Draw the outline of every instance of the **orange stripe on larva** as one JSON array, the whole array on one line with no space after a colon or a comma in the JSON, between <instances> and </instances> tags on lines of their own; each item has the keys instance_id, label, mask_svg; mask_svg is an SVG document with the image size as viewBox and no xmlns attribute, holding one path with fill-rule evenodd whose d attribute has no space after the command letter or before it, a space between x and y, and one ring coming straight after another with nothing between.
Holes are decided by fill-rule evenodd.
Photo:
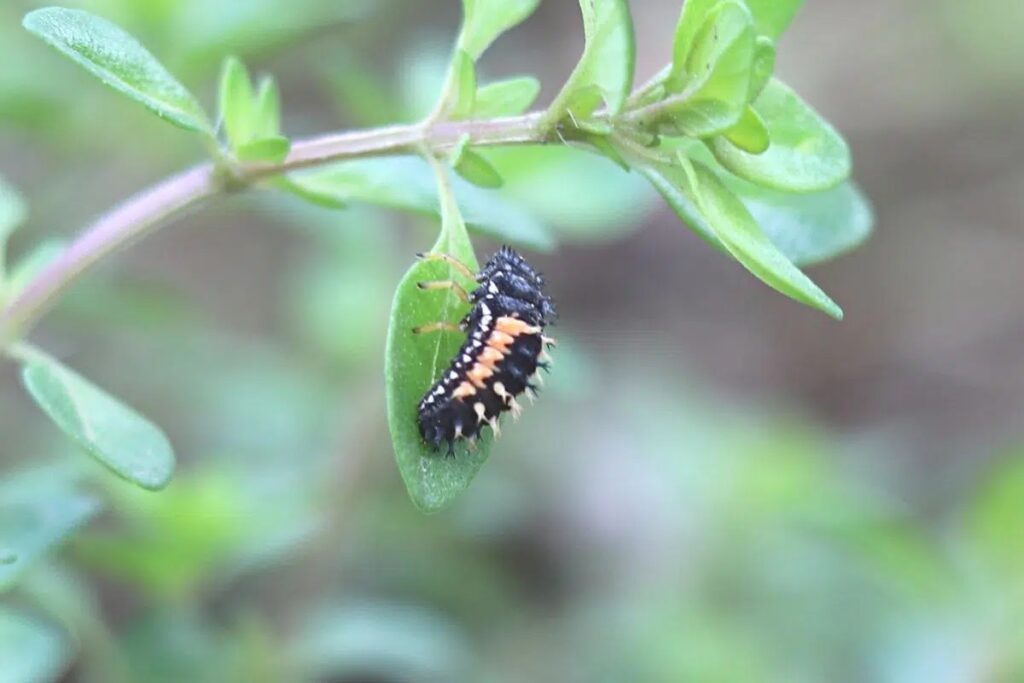
<instances>
[{"instance_id":1,"label":"orange stripe on larva","mask_svg":"<svg viewBox=\"0 0 1024 683\"><path fill-rule=\"evenodd\" d=\"M490 368L478 362L473 367L467 374L468 379L477 387L480 389L484 389L486 385L485 385L484 381L493 375L494 371Z\"/></svg>"},{"instance_id":2,"label":"orange stripe on larva","mask_svg":"<svg viewBox=\"0 0 1024 683\"><path fill-rule=\"evenodd\" d=\"M511 336L499 330L495 330L490 336L487 344L503 354L507 354L509 350L508 346L514 342L514 337Z\"/></svg>"},{"instance_id":3,"label":"orange stripe on larva","mask_svg":"<svg viewBox=\"0 0 1024 683\"><path fill-rule=\"evenodd\" d=\"M504 354L497 349L487 345L480 354L477 362L492 369L495 369L495 365L504 358Z\"/></svg>"},{"instance_id":4,"label":"orange stripe on larva","mask_svg":"<svg viewBox=\"0 0 1024 683\"><path fill-rule=\"evenodd\" d=\"M462 399L466 397L476 395L476 389L470 382L464 381L455 389L452 395L453 399Z\"/></svg>"},{"instance_id":5,"label":"orange stripe on larva","mask_svg":"<svg viewBox=\"0 0 1024 683\"><path fill-rule=\"evenodd\" d=\"M524 321L520 319L507 316L503 316L496 319L495 329L510 335L514 337L523 334L536 334L540 332L540 328L528 324Z\"/></svg>"}]
</instances>

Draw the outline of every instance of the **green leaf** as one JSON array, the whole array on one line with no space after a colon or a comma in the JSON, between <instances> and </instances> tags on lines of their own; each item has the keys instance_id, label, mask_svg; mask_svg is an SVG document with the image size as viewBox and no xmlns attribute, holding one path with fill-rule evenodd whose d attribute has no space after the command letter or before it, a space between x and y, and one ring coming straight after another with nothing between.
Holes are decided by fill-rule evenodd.
<instances>
[{"instance_id":1,"label":"green leaf","mask_svg":"<svg viewBox=\"0 0 1024 683\"><path fill-rule=\"evenodd\" d=\"M675 31L673 43L673 56L669 71L664 81L669 90L677 93L690 78L687 71L687 59L695 47L696 36L708 20L711 10L718 9L721 0L685 0Z\"/></svg>"},{"instance_id":2,"label":"green leaf","mask_svg":"<svg viewBox=\"0 0 1024 683\"><path fill-rule=\"evenodd\" d=\"M65 540L69 535L84 524L98 512L100 505L95 497L76 491L65 483L33 482L27 477L19 477L12 481L6 482L0 492L0 591L7 590L35 563ZM24 482L26 486L14 488L14 482Z\"/></svg>"},{"instance_id":3,"label":"green leaf","mask_svg":"<svg viewBox=\"0 0 1024 683\"><path fill-rule=\"evenodd\" d=\"M526 76L511 78L486 85L481 87L477 90L472 115L473 119L484 119L518 115L527 110L536 98L540 90L540 82L535 78Z\"/></svg>"},{"instance_id":4,"label":"green leaf","mask_svg":"<svg viewBox=\"0 0 1024 683\"><path fill-rule=\"evenodd\" d=\"M804 0L744 0L754 17L758 34L777 40L789 25L797 12L803 4Z\"/></svg>"},{"instance_id":5,"label":"green leaf","mask_svg":"<svg viewBox=\"0 0 1024 683\"><path fill-rule=\"evenodd\" d=\"M84 11L53 7L33 11L26 15L23 22L25 28L91 72L107 85L139 102L161 117L180 127L212 136L212 130L207 117L198 101L134 38L112 23Z\"/></svg>"},{"instance_id":6,"label":"green leaf","mask_svg":"<svg viewBox=\"0 0 1024 683\"><path fill-rule=\"evenodd\" d=\"M585 36L585 47L579 62L550 107L546 118L552 124L558 121L571 109L569 105L581 90L591 87L599 89L611 115L616 115L621 112L632 87L635 62L635 49L632 22L627 3L623 0L580 0Z\"/></svg>"},{"instance_id":7,"label":"green leaf","mask_svg":"<svg viewBox=\"0 0 1024 683\"><path fill-rule=\"evenodd\" d=\"M668 84L669 92L681 90L689 94L680 103L665 110L671 116L664 126L668 132L695 138L704 138L723 132L738 123L747 105L750 89L755 39L751 15L739 1L729 0L716 6L694 38L694 45L686 59L685 82L674 85L671 75Z\"/></svg>"},{"instance_id":8,"label":"green leaf","mask_svg":"<svg viewBox=\"0 0 1024 683\"><path fill-rule=\"evenodd\" d=\"M259 139L279 136L281 127L280 100L279 90L273 77L268 76L261 79L254 104L254 117L256 125L254 136Z\"/></svg>"},{"instance_id":9,"label":"green leaf","mask_svg":"<svg viewBox=\"0 0 1024 683\"><path fill-rule=\"evenodd\" d=\"M720 179L738 196L772 242L790 261L799 266L815 264L831 259L854 248L863 242L871 232L873 214L870 204L856 185L850 181L830 190L814 193L784 193L759 187L732 176L719 175ZM712 246L721 251L726 250L695 206L683 195L661 168L646 167L639 169L662 195L683 222Z\"/></svg>"},{"instance_id":10,"label":"green leaf","mask_svg":"<svg viewBox=\"0 0 1024 683\"><path fill-rule=\"evenodd\" d=\"M255 116L255 100L248 71L244 65L237 57L229 56L224 60L219 85L219 105L220 113L227 137L232 149L237 149L254 139L256 125Z\"/></svg>"},{"instance_id":11,"label":"green leaf","mask_svg":"<svg viewBox=\"0 0 1024 683\"><path fill-rule=\"evenodd\" d=\"M480 187L491 189L501 187L503 183L501 176L485 158L468 148L469 136L465 134L453 151L451 157L451 164L458 174L470 182Z\"/></svg>"},{"instance_id":12,"label":"green leaf","mask_svg":"<svg viewBox=\"0 0 1024 683\"><path fill-rule=\"evenodd\" d=\"M0 177L0 261L2 261L4 247L8 238L24 220L27 214L27 207L20 194ZM0 262L0 270L4 266Z\"/></svg>"},{"instance_id":13,"label":"green leaf","mask_svg":"<svg viewBox=\"0 0 1024 683\"><path fill-rule=\"evenodd\" d=\"M851 171L851 160L849 150L843 138L788 87L776 79L772 79L753 105L767 126L771 142L769 147L763 154L753 155L745 152L723 139L710 140L708 145L720 164L735 174L756 184L783 191L798 192L812 192L832 188L847 179Z\"/></svg>"},{"instance_id":14,"label":"green leaf","mask_svg":"<svg viewBox=\"0 0 1024 683\"><path fill-rule=\"evenodd\" d=\"M448 98L449 104L449 119L454 120L464 119L472 114L476 93L476 77L474 64L472 59L465 51L457 50L454 56L452 65L454 89Z\"/></svg>"},{"instance_id":15,"label":"green leaf","mask_svg":"<svg viewBox=\"0 0 1024 683\"><path fill-rule=\"evenodd\" d=\"M398 467L413 502L421 511L434 512L448 506L469 484L489 455L491 442L490 433L479 440L472 451L465 442L457 444L454 457L448 457L445 452L432 450L422 441L417 424L417 407L423 396L456 354L464 340L464 335L450 332L414 334L413 327L440 321L457 323L469 309L451 290L423 291L417 286L418 282L455 279L468 289L474 286L449 264L439 261L424 260L415 264L400 282L393 304L387 340L385 367L388 419ZM473 271L479 268L445 170L437 169L442 216L441 235L430 252L451 255Z\"/></svg>"},{"instance_id":16,"label":"green leaf","mask_svg":"<svg viewBox=\"0 0 1024 683\"><path fill-rule=\"evenodd\" d=\"M706 225L726 250L754 275L776 290L802 303L820 310L837 319L842 319L842 311L836 304L774 246L737 196L729 190L707 166L680 155L681 168L665 167L660 169L663 175L681 191L704 219Z\"/></svg>"},{"instance_id":17,"label":"green leaf","mask_svg":"<svg viewBox=\"0 0 1024 683\"><path fill-rule=\"evenodd\" d=\"M966 515L966 536L974 545L977 553L991 565L1002 570L1019 581L1024 571L1024 539L1019 532L1021 519L1024 514L1024 450L1018 449L998 461L991 472L986 473Z\"/></svg>"},{"instance_id":18,"label":"green leaf","mask_svg":"<svg viewBox=\"0 0 1024 683\"><path fill-rule=\"evenodd\" d=\"M463 24L458 43L458 48L465 51L473 61L477 60L496 38L506 31L520 23L532 14L538 5L540 0L463 0Z\"/></svg>"},{"instance_id":19,"label":"green leaf","mask_svg":"<svg viewBox=\"0 0 1024 683\"><path fill-rule=\"evenodd\" d=\"M853 182L848 181L828 190L812 193L784 193L759 187L734 178L728 178L724 181L741 199L757 222L775 245L789 260L798 265L809 265L829 260L858 246L870 235L874 217L868 200Z\"/></svg>"},{"instance_id":20,"label":"green leaf","mask_svg":"<svg viewBox=\"0 0 1024 683\"><path fill-rule=\"evenodd\" d=\"M13 609L0 607L0 660L3 664L0 679L6 683L40 683L59 680L70 665L73 649L70 640L64 632L52 623Z\"/></svg>"},{"instance_id":21,"label":"green leaf","mask_svg":"<svg viewBox=\"0 0 1024 683\"><path fill-rule=\"evenodd\" d=\"M339 205L362 202L428 215L440 216L440 208L429 167L418 157L390 157L346 162L309 171L291 174L288 179L307 196L322 206L332 199ZM506 201L497 192L481 189L456 177L452 184L466 221L476 231L492 237L538 250L550 250L555 244L546 228L532 216L513 204Z\"/></svg>"},{"instance_id":22,"label":"green leaf","mask_svg":"<svg viewBox=\"0 0 1024 683\"><path fill-rule=\"evenodd\" d=\"M770 144L769 132L764 122L754 109L748 106L744 111L742 118L736 125L723 133L724 137L735 146L751 154L760 154L767 150Z\"/></svg>"},{"instance_id":23,"label":"green leaf","mask_svg":"<svg viewBox=\"0 0 1024 683\"><path fill-rule=\"evenodd\" d=\"M236 149L236 156L241 161L254 161L279 162L286 157L290 149L290 142L287 138L280 136L276 136L256 140L243 144Z\"/></svg>"},{"instance_id":24,"label":"green leaf","mask_svg":"<svg viewBox=\"0 0 1024 683\"><path fill-rule=\"evenodd\" d=\"M40 407L62 431L88 453L121 477L146 489L157 490L166 486L173 472L175 461L172 449L165 435L151 422L78 374L50 359L39 359L30 363L23 369L23 381L29 393Z\"/></svg>"},{"instance_id":25,"label":"green leaf","mask_svg":"<svg viewBox=\"0 0 1024 683\"><path fill-rule=\"evenodd\" d=\"M8 293L6 279L6 249L7 241L10 236L24 220L27 214L27 208L21 196L0 177L0 301Z\"/></svg>"},{"instance_id":26,"label":"green leaf","mask_svg":"<svg viewBox=\"0 0 1024 683\"><path fill-rule=\"evenodd\" d=\"M776 53L774 42L769 38L760 35L755 41L753 61L751 67L750 86L748 100L752 102L757 99L770 80L774 72Z\"/></svg>"}]
</instances>

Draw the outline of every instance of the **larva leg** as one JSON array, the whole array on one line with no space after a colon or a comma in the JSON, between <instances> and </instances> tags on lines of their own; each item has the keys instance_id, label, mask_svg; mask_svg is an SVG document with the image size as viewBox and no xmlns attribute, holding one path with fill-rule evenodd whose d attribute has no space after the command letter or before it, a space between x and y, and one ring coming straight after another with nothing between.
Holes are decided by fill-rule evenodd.
<instances>
[{"instance_id":1,"label":"larva leg","mask_svg":"<svg viewBox=\"0 0 1024 683\"><path fill-rule=\"evenodd\" d=\"M452 280L441 280L437 281L432 281L418 282L417 287L422 290L451 290L457 296L466 303L470 303L469 293L461 286Z\"/></svg>"},{"instance_id":2,"label":"larva leg","mask_svg":"<svg viewBox=\"0 0 1024 683\"><path fill-rule=\"evenodd\" d=\"M426 261L442 261L448 264L457 270L471 281L476 279L476 274L468 267L450 255L442 253L430 252L417 254L417 257Z\"/></svg>"},{"instance_id":3,"label":"larva leg","mask_svg":"<svg viewBox=\"0 0 1024 683\"><path fill-rule=\"evenodd\" d=\"M462 329L456 324L448 322L436 322L418 326L411 329L414 334L420 334L437 332L441 331L450 332L456 332L463 333Z\"/></svg>"}]
</instances>

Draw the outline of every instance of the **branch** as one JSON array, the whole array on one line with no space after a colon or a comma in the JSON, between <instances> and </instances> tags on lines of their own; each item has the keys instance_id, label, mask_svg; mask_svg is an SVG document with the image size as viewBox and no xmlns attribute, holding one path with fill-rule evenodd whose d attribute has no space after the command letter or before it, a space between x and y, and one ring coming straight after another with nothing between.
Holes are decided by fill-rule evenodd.
<instances>
[{"instance_id":1,"label":"branch","mask_svg":"<svg viewBox=\"0 0 1024 683\"><path fill-rule=\"evenodd\" d=\"M34 277L22 291L0 311L0 350L22 336L44 315L66 289L106 257L133 243L186 210L210 198L292 170L358 158L418 152L425 147L435 154L453 148L463 136L469 136L470 144L477 146L543 143L551 140L538 126L542 113L533 113L521 116L479 121L421 123L342 133L295 141L287 158L277 164L255 163L222 170L211 163L204 163L169 178L133 196L85 228L75 240L55 261Z\"/></svg>"}]
</instances>

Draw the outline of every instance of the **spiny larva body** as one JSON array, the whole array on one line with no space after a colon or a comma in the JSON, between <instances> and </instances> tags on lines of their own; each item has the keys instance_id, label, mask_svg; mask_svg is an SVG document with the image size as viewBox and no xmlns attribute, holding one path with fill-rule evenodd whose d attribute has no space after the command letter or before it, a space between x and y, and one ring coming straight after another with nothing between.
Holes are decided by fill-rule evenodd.
<instances>
[{"instance_id":1,"label":"spiny larva body","mask_svg":"<svg viewBox=\"0 0 1024 683\"><path fill-rule=\"evenodd\" d=\"M547 369L546 348L555 342L543 334L556 315L552 299L544 293L544 280L515 250L505 246L493 255L476 276L478 286L468 295L472 308L458 326L468 335L457 355L420 402L418 409L418 422L421 435L425 442L437 450L447 442L449 454L453 453L453 444L460 439L474 440L487 424L497 433L499 416L509 410L517 417L520 408L515 398L522 394L532 395L536 388L534 377L538 369Z\"/></svg>"}]
</instances>

